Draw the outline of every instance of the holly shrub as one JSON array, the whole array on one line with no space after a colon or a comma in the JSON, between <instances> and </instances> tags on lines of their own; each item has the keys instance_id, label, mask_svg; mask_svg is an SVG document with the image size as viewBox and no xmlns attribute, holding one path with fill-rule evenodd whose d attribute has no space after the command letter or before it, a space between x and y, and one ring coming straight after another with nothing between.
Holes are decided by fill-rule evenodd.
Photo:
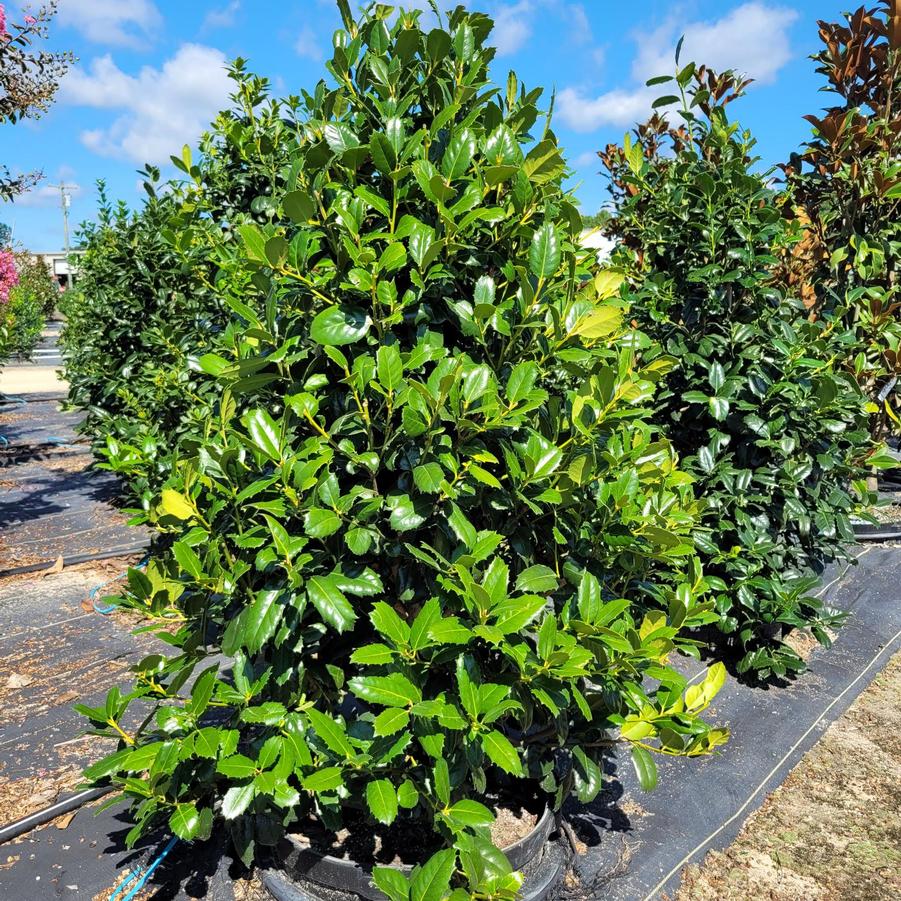
<instances>
[{"instance_id":1,"label":"holly shrub","mask_svg":"<svg viewBox=\"0 0 901 901\"><path fill-rule=\"evenodd\" d=\"M676 104L683 122L676 128L659 112L621 147L611 147L601 155L609 170L616 209L611 230L621 241L615 259L629 276L631 313L665 353L678 360L657 400L656 419L673 443L705 503L702 526L695 540L716 599L720 630L736 640L741 656L737 669L764 678L802 669L802 660L780 638L791 629L809 627L820 642L828 644L828 630L842 619L811 594L824 563L844 555L854 538L849 516L858 504L848 491L853 481L864 494L864 464L871 452L861 393L839 364L851 340L838 321L826 315L812 322L802 302L786 294L772 273L783 250L796 236L781 217L779 201L765 174L755 173L754 138L727 117L725 107L747 84L690 64L669 82L681 97L669 93L658 105Z\"/></svg>"},{"instance_id":2,"label":"holly shrub","mask_svg":"<svg viewBox=\"0 0 901 901\"><path fill-rule=\"evenodd\" d=\"M806 253L791 257L798 279L809 288L811 305L841 318L855 339L847 352L847 362L870 401L870 431L877 440L900 433L898 379L901 374L901 325L897 263L901 249L901 118L896 98L901 88L901 21L896 0L882 0L846 16L846 22L819 22L823 49L813 57L825 82L823 89L833 94L836 103L820 114L805 116L813 127L813 140L784 167L791 194L785 211L804 228Z\"/></svg>"},{"instance_id":3,"label":"holly shrub","mask_svg":"<svg viewBox=\"0 0 901 901\"><path fill-rule=\"evenodd\" d=\"M264 203L249 195L221 215L188 217L178 245L205 247L219 267L212 284L232 315L213 349L195 362L219 398L202 432L184 439L149 517L173 544L143 572L132 570L122 603L161 620L175 656L143 659L129 693L112 690L102 708L81 708L99 734L117 738L120 749L87 771L92 780L113 779L133 805L132 842L162 821L183 839L203 838L222 819L246 863L310 814L331 830L363 809L378 824L411 819L442 848L407 881L396 870L376 869L375 881L392 899L514 895L521 881L488 839L499 790L545 795L556 808L572 793L585 802L600 791L604 756L623 743L648 789L656 782L654 755L706 755L727 737L698 718L725 679L721 664L692 686L666 663L675 647L694 647L678 630L713 618L691 540L698 513L690 480L647 419L646 406L670 362L660 358L637 367L635 351L649 341L623 322L617 276L593 270L593 257L578 250L580 216L561 184L568 173L549 119L512 73L502 93L489 85L491 19L459 7L444 26L425 30L418 14L374 5L356 22L345 3L328 68L333 80L286 102L296 120L295 149ZM252 154L242 123L221 116L207 146L231 142ZM136 732L122 720L133 705L145 716Z\"/></svg>"},{"instance_id":4,"label":"holly shrub","mask_svg":"<svg viewBox=\"0 0 901 901\"><path fill-rule=\"evenodd\" d=\"M82 226L84 253L80 259L77 286L63 296L61 307L67 319L61 338L70 403L87 413L80 430L90 437L101 466L125 475L132 499L146 504L168 475L170 456L180 437L205 420L211 408L197 377L188 364L189 357L207 345L213 332L226 322L219 302L200 276L204 265L203 254L177 251L164 234L179 208L175 195L154 190L157 173L150 169L146 174L151 195L141 212L131 214L123 203L111 205L101 182L98 223Z\"/></svg>"},{"instance_id":5,"label":"holly shrub","mask_svg":"<svg viewBox=\"0 0 901 901\"><path fill-rule=\"evenodd\" d=\"M211 386L198 377L189 360L204 353L228 321L227 311L211 282L215 269L210 260L210 244L239 240L232 223L234 211L250 208L254 219L267 222L274 212L273 191L284 193L286 160L297 145L296 129L285 124L292 116L286 104L266 103L267 80L246 74L239 59L230 72L236 83L232 109L224 111L201 142L202 156L194 165L189 147L171 161L191 180L160 183L158 169L147 167L144 186L149 198L140 213L130 213L123 203L112 207L101 182L99 223L84 224L81 237L86 251L80 262L78 291L67 295L63 306L68 320L61 338L72 405L87 411L81 430L91 438L101 466L119 473L144 513L168 475L177 445L186 435L202 430L212 408ZM208 228L203 241L192 241L195 228Z\"/></svg>"}]
</instances>

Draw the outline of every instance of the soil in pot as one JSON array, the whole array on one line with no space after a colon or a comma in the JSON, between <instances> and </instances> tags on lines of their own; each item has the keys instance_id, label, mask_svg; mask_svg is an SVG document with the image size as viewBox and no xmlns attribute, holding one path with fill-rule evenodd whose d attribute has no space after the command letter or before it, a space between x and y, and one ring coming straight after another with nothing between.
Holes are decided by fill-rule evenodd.
<instances>
[{"instance_id":1,"label":"soil in pot","mask_svg":"<svg viewBox=\"0 0 901 901\"><path fill-rule=\"evenodd\" d=\"M345 812L345 827L339 832L328 831L317 819L309 818L293 826L292 838L300 844L320 853L343 860L353 861L367 868L377 865L412 866L423 861L445 846L440 837L417 820L400 817L390 826L375 824L364 811ZM496 819L491 828L492 842L499 847L507 847L524 838L534 829L544 809L543 803L535 796L525 800L506 798L485 799L486 805L495 812Z\"/></svg>"}]
</instances>

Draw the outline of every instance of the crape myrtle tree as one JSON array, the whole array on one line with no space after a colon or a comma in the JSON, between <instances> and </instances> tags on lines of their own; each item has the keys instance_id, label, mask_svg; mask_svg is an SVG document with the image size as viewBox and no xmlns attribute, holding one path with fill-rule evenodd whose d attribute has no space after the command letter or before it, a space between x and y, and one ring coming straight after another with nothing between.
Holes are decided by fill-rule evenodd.
<instances>
[{"instance_id":1,"label":"crape myrtle tree","mask_svg":"<svg viewBox=\"0 0 901 901\"><path fill-rule=\"evenodd\" d=\"M819 21L819 35L824 47L813 57L833 105L815 115L805 116L814 129L811 141L784 168L789 189L788 215L805 229L804 253L789 258L800 281L807 285L814 310L839 315L855 340L848 345L846 362L870 401L870 431L879 440L899 433L898 377L901 373L901 326L897 259L901 253L901 46L901 5L895 0L882 0L871 6L862 6L839 22Z\"/></svg>"},{"instance_id":2,"label":"crape myrtle tree","mask_svg":"<svg viewBox=\"0 0 901 901\"><path fill-rule=\"evenodd\" d=\"M40 259L23 250L0 249L0 364L11 357L26 359L30 358L38 344L47 319L52 312L59 292L47 265Z\"/></svg>"},{"instance_id":3,"label":"crape myrtle tree","mask_svg":"<svg viewBox=\"0 0 901 901\"><path fill-rule=\"evenodd\" d=\"M25 118L36 118L46 111L58 88L60 79L74 60L72 53L30 49L36 41L47 39L48 25L56 11L57 5L55 1L43 5L19 24L8 21L4 4L0 4L0 124L14 124ZM31 187L40 179L40 173L12 175L6 165L0 165L0 200L8 200Z\"/></svg>"},{"instance_id":4,"label":"crape myrtle tree","mask_svg":"<svg viewBox=\"0 0 901 901\"><path fill-rule=\"evenodd\" d=\"M399 820L420 823L426 860L409 881L395 870L376 869L375 881L390 898L514 897L521 881L489 841L499 791L589 800L601 789L603 758L620 742L630 751L643 785L654 786L656 754L706 755L727 737L698 718L724 679L721 664L691 687L666 663L684 627L712 617L690 539L698 514L690 480L646 418L645 408L668 361L636 365L636 348L649 342L623 323L615 276L594 271L576 245L582 222L562 184L567 172L549 117L512 73L502 91L489 83L491 19L459 8L430 30L417 13L371 5L357 21L341 1L344 28L335 34L329 81L285 102L283 121L294 119L295 146L267 192L231 201L224 221L186 209L179 246L204 245L219 266L212 282L231 315L228 325L195 364L220 394L203 432L185 440L149 516L173 544L143 572L132 571L122 603L179 626L165 635L175 655L145 658L127 695L113 689L102 708L81 708L99 734L118 739L119 749L87 772L92 779L112 778L133 803L132 842L163 820L183 838L207 837L217 819L225 822L244 861L309 815L330 829L364 814L382 829ZM249 125L225 116L208 148L229 142L248 155L261 152L247 137ZM197 187L187 206L206 204L202 161L184 162ZM132 705L145 711L144 728L131 730L123 716Z\"/></svg>"},{"instance_id":5,"label":"crape myrtle tree","mask_svg":"<svg viewBox=\"0 0 901 901\"><path fill-rule=\"evenodd\" d=\"M781 638L792 629L808 627L824 645L841 618L811 594L823 563L844 555L853 538L849 517L856 504L849 491L853 481L862 492L865 460L871 454L861 393L840 364L850 339L841 322L826 314L812 322L802 302L787 294L773 273L783 252L797 236L780 215L780 202L766 174L755 172L754 138L727 117L726 105L740 95L748 82L688 63L676 77L651 80L674 89L658 101L656 115L621 146L610 146L601 156L608 170L616 209L609 232L620 240L615 262L628 276L631 316L656 342L651 353L664 352L678 361L658 395L655 418L684 461L706 506L696 543L714 591L720 629L734 641L739 653L738 670L762 678L800 670L803 661Z\"/></svg>"}]
</instances>

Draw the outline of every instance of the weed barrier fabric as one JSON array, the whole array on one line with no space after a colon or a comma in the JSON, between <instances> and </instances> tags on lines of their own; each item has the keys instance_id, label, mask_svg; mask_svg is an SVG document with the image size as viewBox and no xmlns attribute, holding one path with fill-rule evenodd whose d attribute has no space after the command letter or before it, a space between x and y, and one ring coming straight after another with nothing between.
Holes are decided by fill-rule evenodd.
<instances>
[{"instance_id":1,"label":"weed barrier fabric","mask_svg":"<svg viewBox=\"0 0 901 901\"><path fill-rule=\"evenodd\" d=\"M0 470L2 497L0 501L0 571L17 570L44 562L50 565L59 557L67 558L95 556L107 552L134 553L149 543L149 533L144 529L129 527L126 518L115 507L119 494L119 481L114 475L90 468L91 458L59 453L6 470Z\"/></svg>"},{"instance_id":2,"label":"weed barrier fabric","mask_svg":"<svg viewBox=\"0 0 901 901\"><path fill-rule=\"evenodd\" d=\"M53 785L52 775L66 769L80 769L109 750L110 742L80 739L87 722L72 710L72 704L100 705L109 687L127 682L128 667L143 656L163 647L153 637L131 635L132 624L85 611L81 605L89 590L101 581L96 573L79 571L56 574L52 578L0 583L0 685L5 702L0 712L0 810L8 806L1 801L22 793L23 787L41 789L45 781ZM128 827L120 806L97 815L90 805L77 811L72 819L63 818L3 844L0 853L0 899L89 898L115 884L127 868L154 858L167 834L160 833L130 852L123 846ZM166 886L156 898L181 899L205 897L211 901L233 901L226 869L231 860L219 856L228 843L224 840L205 846L179 843L154 876L153 887ZM78 790L78 774L57 797L48 797L43 807ZM21 806L14 814L0 817L1 826L32 810ZM9 677L16 676L16 687L10 688Z\"/></svg>"},{"instance_id":3,"label":"weed barrier fabric","mask_svg":"<svg viewBox=\"0 0 901 901\"><path fill-rule=\"evenodd\" d=\"M45 399L28 396L26 405L5 405L0 408L0 431L9 443L0 447L0 577L50 567L60 556L69 561L140 552L149 545L149 532L127 526L126 519L116 508L121 485L114 474L91 467L92 460L88 446L75 446L77 425L84 416L81 412L63 412L52 395Z\"/></svg>"},{"instance_id":4,"label":"weed barrier fabric","mask_svg":"<svg viewBox=\"0 0 901 901\"><path fill-rule=\"evenodd\" d=\"M614 763L607 791L590 806L573 809L570 818L578 836L589 848L575 864L585 897L601 897L615 901L650 901L675 892L684 866L700 862L708 851L727 847L747 818L782 781L833 720L837 719L886 664L893 651L901 649L901 547L873 546L859 550L858 564L841 571L827 570L822 595L829 604L852 613L829 651L818 647L809 658L807 672L790 684L760 689L741 685L731 675L708 713L710 719L730 726L733 735L720 756L693 761L668 758L659 762L659 785L652 793L642 793L627 757Z\"/></svg>"},{"instance_id":5,"label":"weed barrier fabric","mask_svg":"<svg viewBox=\"0 0 901 901\"><path fill-rule=\"evenodd\" d=\"M81 559L112 553L125 554L139 552L150 543L147 529L129 527L125 516L116 509L120 488L118 478L113 474L91 468L91 457L60 450L0 470L0 575L51 565L61 556L66 560Z\"/></svg>"},{"instance_id":6,"label":"weed barrier fabric","mask_svg":"<svg viewBox=\"0 0 901 901\"><path fill-rule=\"evenodd\" d=\"M12 448L23 449L57 443L61 440L71 443L78 441L77 428L84 419L84 413L80 411L66 411L62 409L60 401L55 397L44 400L41 396L23 396L26 404L0 404L0 433Z\"/></svg>"}]
</instances>

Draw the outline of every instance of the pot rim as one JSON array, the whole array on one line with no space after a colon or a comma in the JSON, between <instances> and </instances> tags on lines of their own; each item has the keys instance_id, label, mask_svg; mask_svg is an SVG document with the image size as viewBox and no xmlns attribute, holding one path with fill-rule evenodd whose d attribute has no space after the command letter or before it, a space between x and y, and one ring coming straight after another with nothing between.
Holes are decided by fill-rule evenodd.
<instances>
[{"instance_id":1,"label":"pot rim","mask_svg":"<svg viewBox=\"0 0 901 901\"><path fill-rule=\"evenodd\" d=\"M532 829L524 836L511 844L500 849L508 858L514 870L519 869L531 858L522 859L534 843L542 847L547 842L556 820L554 812L550 805L545 805L544 811ZM352 859L340 858L318 850L311 845L303 843L290 833L283 838L291 844L293 850L306 854L314 854L326 865L338 868L345 868L369 872L368 866ZM412 872L414 865L405 864L389 866L408 876Z\"/></svg>"}]
</instances>

